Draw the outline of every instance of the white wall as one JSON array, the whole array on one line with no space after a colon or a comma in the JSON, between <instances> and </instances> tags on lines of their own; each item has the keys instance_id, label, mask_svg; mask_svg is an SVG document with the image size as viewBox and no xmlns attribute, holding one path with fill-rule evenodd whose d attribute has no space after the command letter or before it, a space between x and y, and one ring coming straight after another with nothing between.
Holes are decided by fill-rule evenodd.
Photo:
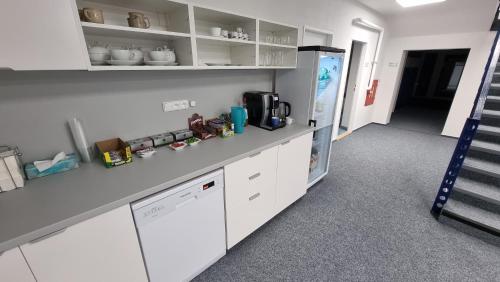
<instances>
[{"instance_id":1,"label":"white wall","mask_svg":"<svg viewBox=\"0 0 500 282\"><path fill-rule=\"evenodd\" d=\"M458 137L465 121L471 110L475 98L494 37L494 34L489 31L498 4L498 0L482 0L478 1L460 0L453 0L453 5L435 5L433 9L419 10L390 17L387 22L391 37L383 50L383 59L379 74L380 82L375 103L375 109L372 117L374 122L388 124L399 89L402 68L404 64L404 50L444 49L469 48L471 49L460 84L458 88L444 128L442 134L449 136Z\"/></svg>"},{"instance_id":2,"label":"white wall","mask_svg":"<svg viewBox=\"0 0 500 282\"><path fill-rule=\"evenodd\" d=\"M382 72L380 76L381 83L376 98L376 110L373 117L374 122L385 124L389 123L399 89L399 85L401 78L401 71L404 66L404 50L411 50L440 49L471 48L469 56L445 125L442 134L455 137L459 136L465 121L471 111L475 97L477 93L488 57L491 46L494 39L494 33L488 32L479 33L472 33L424 36L392 38L388 43L385 50L385 57L382 64ZM392 67L388 64L397 64L397 67Z\"/></svg>"},{"instance_id":3,"label":"white wall","mask_svg":"<svg viewBox=\"0 0 500 282\"><path fill-rule=\"evenodd\" d=\"M202 71L102 72L70 71L20 72L0 71L0 144L19 145L24 155L24 161L31 161L48 157L61 150L71 152L73 148L71 138L66 125L67 120L76 116L83 120L89 142L93 142L107 138L119 136L125 139L140 137L185 127L187 117L196 111L207 117L217 115L239 101L243 92L249 90L271 91L272 70L225 70L223 71ZM294 0L256 0L252 1L236 0L199 0L194 2L204 5L300 26L305 25L334 31L334 46L349 49L353 33L357 33L351 25L353 18L361 17L381 25L384 24L380 16L352 0L314 0L310 1ZM161 107L162 101L182 99L197 100L197 107L188 111L164 113Z\"/></svg>"}]
</instances>

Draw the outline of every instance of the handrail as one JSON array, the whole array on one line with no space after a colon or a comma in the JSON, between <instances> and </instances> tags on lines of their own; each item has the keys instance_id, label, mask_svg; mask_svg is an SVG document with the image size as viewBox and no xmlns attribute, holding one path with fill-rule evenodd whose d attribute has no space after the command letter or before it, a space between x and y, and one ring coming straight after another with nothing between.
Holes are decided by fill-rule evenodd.
<instances>
[{"instance_id":1,"label":"handrail","mask_svg":"<svg viewBox=\"0 0 500 282\"><path fill-rule=\"evenodd\" d=\"M495 38L494 42L491 49L487 64L486 64L485 68L479 89L479 91L475 99L473 107L471 111L470 118L480 119L490 88L490 87L499 57L500 52L499 43L499 38L500 32L497 32Z\"/></svg>"},{"instance_id":2,"label":"handrail","mask_svg":"<svg viewBox=\"0 0 500 282\"><path fill-rule=\"evenodd\" d=\"M490 88L500 53L500 41L499 43L500 32L497 32L490 53L474 103L470 116L466 121L445 174L442 181L432 207L431 212L435 217L438 217L452 192L454 185L462 166L473 139L476 133Z\"/></svg>"}]
</instances>

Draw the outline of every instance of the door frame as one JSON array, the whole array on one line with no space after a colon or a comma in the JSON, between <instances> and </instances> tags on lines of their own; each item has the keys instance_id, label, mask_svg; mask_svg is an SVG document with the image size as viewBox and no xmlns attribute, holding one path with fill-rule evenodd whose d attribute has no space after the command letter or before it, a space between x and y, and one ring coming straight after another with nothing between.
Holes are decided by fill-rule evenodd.
<instances>
[{"instance_id":1,"label":"door frame","mask_svg":"<svg viewBox=\"0 0 500 282\"><path fill-rule=\"evenodd\" d=\"M348 71L346 79L345 87L344 92L345 97L342 97L342 101L341 114L339 122L339 129L340 127L342 118L345 112L345 104L348 93L349 95L348 89L353 86L349 82L349 78L351 75L351 63L353 59L351 56L353 53L353 49L355 46L355 44L360 44L361 49L359 55L359 60L357 68L356 77L354 83L356 87L352 94L351 104L349 108L349 117L347 123L347 132L343 134L336 136L336 139L340 139L344 137L352 132L351 128L353 127L354 123L354 115L356 112L357 106L357 102L362 92L361 89L365 90L365 88L360 85L361 74L367 49L368 43L364 41L360 40L352 39L351 42Z\"/></svg>"}]
</instances>

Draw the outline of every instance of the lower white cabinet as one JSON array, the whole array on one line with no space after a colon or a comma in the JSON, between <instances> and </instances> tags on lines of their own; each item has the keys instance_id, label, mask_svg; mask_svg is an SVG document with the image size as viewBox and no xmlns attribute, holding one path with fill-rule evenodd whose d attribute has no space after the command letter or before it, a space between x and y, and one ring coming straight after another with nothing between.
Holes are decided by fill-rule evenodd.
<instances>
[{"instance_id":1,"label":"lower white cabinet","mask_svg":"<svg viewBox=\"0 0 500 282\"><path fill-rule=\"evenodd\" d=\"M131 212L130 206L127 205L79 223L59 232L56 232L21 246L22 250L31 269L38 282L97 281L131 281L136 282L148 280Z\"/></svg>"},{"instance_id":2,"label":"lower white cabinet","mask_svg":"<svg viewBox=\"0 0 500 282\"><path fill-rule=\"evenodd\" d=\"M17 247L10 250L8 250L0 254L0 281L11 282L34 282L36 281L33 276L19 248Z\"/></svg>"},{"instance_id":3,"label":"lower white cabinet","mask_svg":"<svg viewBox=\"0 0 500 282\"><path fill-rule=\"evenodd\" d=\"M312 132L294 139L239 161L230 164L224 167L225 183L226 224L227 240L227 249L231 248L261 226L278 213L304 195L307 189L308 172L312 140Z\"/></svg>"},{"instance_id":4,"label":"lower white cabinet","mask_svg":"<svg viewBox=\"0 0 500 282\"><path fill-rule=\"evenodd\" d=\"M294 139L293 139L278 146L278 159L277 174L276 197L276 213L278 213L306 194L309 171L309 166L312 142L312 133L310 133Z\"/></svg>"},{"instance_id":5,"label":"lower white cabinet","mask_svg":"<svg viewBox=\"0 0 500 282\"><path fill-rule=\"evenodd\" d=\"M225 166L224 170L225 180L226 227L227 237L227 245L228 249L232 247L259 227L270 219L274 214L274 209L276 196L275 189L276 183L277 147L273 147L252 156Z\"/></svg>"}]
</instances>

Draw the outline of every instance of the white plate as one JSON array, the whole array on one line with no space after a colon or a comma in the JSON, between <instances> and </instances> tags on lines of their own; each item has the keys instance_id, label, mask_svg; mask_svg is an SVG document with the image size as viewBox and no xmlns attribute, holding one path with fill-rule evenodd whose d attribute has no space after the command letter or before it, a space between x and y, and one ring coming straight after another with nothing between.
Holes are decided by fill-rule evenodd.
<instances>
[{"instance_id":1,"label":"white plate","mask_svg":"<svg viewBox=\"0 0 500 282\"><path fill-rule=\"evenodd\" d=\"M119 66L127 66L136 65L141 62L130 60L107 60L106 62L109 64Z\"/></svg>"},{"instance_id":2,"label":"white plate","mask_svg":"<svg viewBox=\"0 0 500 282\"><path fill-rule=\"evenodd\" d=\"M176 66L179 64L176 62L172 62L174 63L167 61L145 61L146 66L147 65L154 66Z\"/></svg>"}]
</instances>

